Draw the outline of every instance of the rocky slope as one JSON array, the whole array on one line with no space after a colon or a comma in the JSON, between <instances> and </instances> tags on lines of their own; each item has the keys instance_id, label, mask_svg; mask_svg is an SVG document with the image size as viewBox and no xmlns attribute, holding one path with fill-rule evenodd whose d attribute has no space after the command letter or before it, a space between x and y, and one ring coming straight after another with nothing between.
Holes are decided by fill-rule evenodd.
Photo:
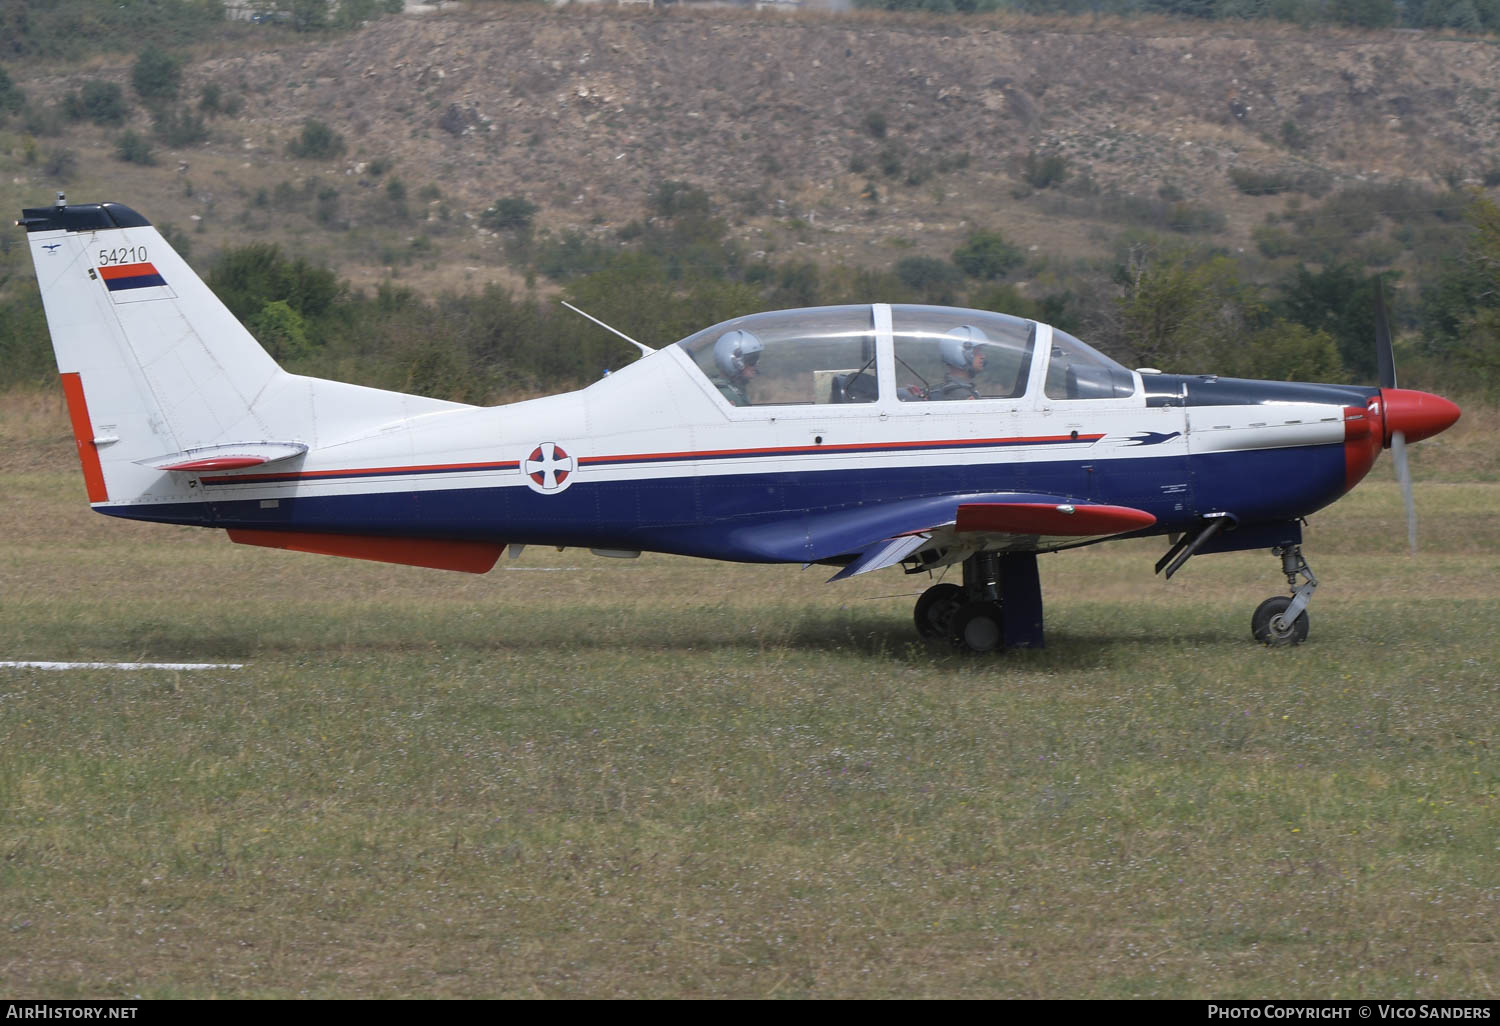
<instances>
[{"instance_id":1,"label":"rocky slope","mask_svg":"<svg viewBox=\"0 0 1500 1026\"><path fill-rule=\"evenodd\" d=\"M1028 153L1064 156L1071 179L1107 192L1185 200L1228 212L1223 241L1244 246L1249 227L1285 199L1243 196L1227 178L1231 168L1316 173L1328 181L1476 179L1500 167L1500 49L1491 42L1392 32L1358 34L1230 24L1041 22L682 10L548 9L518 6L390 18L316 46L270 26L265 50L215 56L189 68L189 86L212 80L243 94L247 104L236 122L219 124L220 177L245 196L249 180L301 175L356 176L373 159L387 158L407 183L437 183L448 205L470 218L501 196L522 194L541 205L540 224L606 230L640 214L651 187L665 179L686 179L715 195L752 248L811 250L845 260L871 260L874 241L944 254L970 225L1002 228L1029 244L1085 252L1098 241L1086 217L1018 184ZM343 132L351 147L337 167L287 161L284 144L310 116ZM33 74L27 87L54 93L81 76L77 72Z\"/></svg>"}]
</instances>

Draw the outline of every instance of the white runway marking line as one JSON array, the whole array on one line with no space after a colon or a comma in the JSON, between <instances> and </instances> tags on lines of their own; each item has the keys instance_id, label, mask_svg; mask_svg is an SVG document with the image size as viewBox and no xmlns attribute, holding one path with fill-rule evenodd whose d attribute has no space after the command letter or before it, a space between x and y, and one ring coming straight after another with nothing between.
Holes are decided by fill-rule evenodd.
<instances>
[{"instance_id":1,"label":"white runway marking line","mask_svg":"<svg viewBox=\"0 0 1500 1026\"><path fill-rule=\"evenodd\" d=\"M92 669L114 669L137 670L148 669L181 670L240 669L246 664L123 662L63 662L41 661L0 661L0 668L31 668L55 670Z\"/></svg>"}]
</instances>

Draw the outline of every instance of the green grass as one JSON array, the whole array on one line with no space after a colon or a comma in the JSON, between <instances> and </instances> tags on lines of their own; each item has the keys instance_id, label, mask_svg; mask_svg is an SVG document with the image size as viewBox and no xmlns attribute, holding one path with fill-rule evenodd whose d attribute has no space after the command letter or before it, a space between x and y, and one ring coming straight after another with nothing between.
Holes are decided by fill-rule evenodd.
<instances>
[{"instance_id":1,"label":"green grass","mask_svg":"<svg viewBox=\"0 0 1500 1026\"><path fill-rule=\"evenodd\" d=\"M1267 651L1249 641L1250 609L1283 586L1275 559L1260 553L1197 558L1170 583L1150 575L1162 544L1126 543L1043 558L1049 648L992 659L963 658L920 645L909 621L914 581L888 572L825 587L826 569L726 566L650 555L632 563L537 549L481 578L234 546L215 532L124 523L88 513L66 446L48 441L12 457L0 529L0 658L201 659L248 662L239 672L0 670L0 978L11 995L68 997L727 996L752 997L1493 997L1500 962L1496 736L1500 547L1497 483L1421 487L1424 556L1412 562L1389 469L1312 522L1306 548L1321 581L1307 646Z\"/></svg>"}]
</instances>

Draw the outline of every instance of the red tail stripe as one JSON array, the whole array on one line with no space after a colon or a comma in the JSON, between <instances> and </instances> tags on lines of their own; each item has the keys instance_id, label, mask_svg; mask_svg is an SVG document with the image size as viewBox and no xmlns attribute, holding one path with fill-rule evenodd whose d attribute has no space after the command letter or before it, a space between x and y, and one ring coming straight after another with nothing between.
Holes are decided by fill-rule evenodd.
<instances>
[{"instance_id":1,"label":"red tail stripe","mask_svg":"<svg viewBox=\"0 0 1500 1026\"><path fill-rule=\"evenodd\" d=\"M88 412L80 375L76 372L61 373L61 379L75 441L82 467L89 503L99 503L108 501L107 490L97 449L94 440L94 430Z\"/></svg>"}]
</instances>

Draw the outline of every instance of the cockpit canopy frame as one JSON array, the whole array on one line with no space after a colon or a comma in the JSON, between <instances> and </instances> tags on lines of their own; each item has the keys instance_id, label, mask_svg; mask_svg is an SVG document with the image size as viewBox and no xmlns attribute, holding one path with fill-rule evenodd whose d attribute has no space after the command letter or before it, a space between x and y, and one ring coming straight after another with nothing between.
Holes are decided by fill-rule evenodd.
<instances>
[{"instance_id":1,"label":"cockpit canopy frame","mask_svg":"<svg viewBox=\"0 0 1500 1026\"><path fill-rule=\"evenodd\" d=\"M912 404L957 400L1001 401L1013 406L1063 401L1136 398L1142 394L1140 376L1069 334L1032 320L996 312L909 304L863 304L760 312L720 322L675 343L727 402L736 407L775 407Z\"/></svg>"}]
</instances>

